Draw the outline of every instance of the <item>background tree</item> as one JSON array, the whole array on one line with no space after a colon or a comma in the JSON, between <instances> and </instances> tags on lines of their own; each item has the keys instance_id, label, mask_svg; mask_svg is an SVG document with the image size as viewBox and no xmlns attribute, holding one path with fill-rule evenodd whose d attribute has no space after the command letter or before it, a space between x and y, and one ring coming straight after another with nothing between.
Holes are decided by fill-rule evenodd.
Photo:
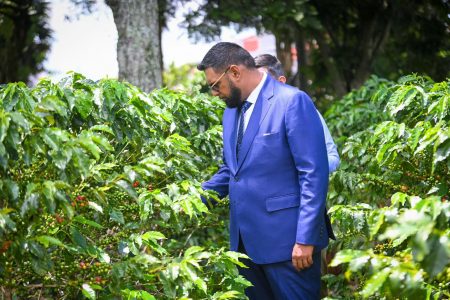
<instances>
[{"instance_id":1,"label":"background tree","mask_svg":"<svg viewBox=\"0 0 450 300\"><path fill-rule=\"evenodd\" d=\"M27 82L30 76L38 73L43 70L42 62L44 61L46 52L50 49L50 37L51 31L46 23L48 8L48 3L43 1L23 0L7 1L9 0L0 0L0 83L23 81Z\"/></svg>"},{"instance_id":2,"label":"background tree","mask_svg":"<svg viewBox=\"0 0 450 300\"><path fill-rule=\"evenodd\" d=\"M119 78L130 82L148 92L157 87L162 86L161 52L160 43L160 25L158 15L158 0L152 0L141 1L137 0L128 1L110 0L106 0L106 4L112 9L113 14L118 33L117 54L119 66Z\"/></svg>"},{"instance_id":3,"label":"background tree","mask_svg":"<svg viewBox=\"0 0 450 300\"><path fill-rule=\"evenodd\" d=\"M112 9L116 26L118 31L119 40L117 45L119 66L119 79L124 79L148 91L154 88L162 86L162 70L164 70L162 47L162 33L167 24L168 19L175 15L178 3L186 2L186 0L173 0L127 1L105 0L106 4ZM99 0L70 0L81 9L82 13L89 14L95 5Z\"/></svg>"},{"instance_id":4,"label":"background tree","mask_svg":"<svg viewBox=\"0 0 450 300\"><path fill-rule=\"evenodd\" d=\"M247 27L255 27L260 31L269 31L275 35L277 42L277 55L283 60L290 51L291 42L296 44L300 76L294 76L295 84L316 95L332 94L340 96L351 90L360 86L368 78L371 73L392 78L411 71L426 73L440 81L448 75L449 60L448 17L448 2L439 0L427 1L353 1L309 0L294 0L279 2L260 0L251 2L212 0L204 3L197 11L189 13L186 17L186 23L192 37L210 39L220 34L220 26L234 25L239 29ZM290 66L289 62L285 60L285 65ZM308 85L307 79L313 83Z\"/></svg>"},{"instance_id":5,"label":"background tree","mask_svg":"<svg viewBox=\"0 0 450 300\"><path fill-rule=\"evenodd\" d=\"M119 79L126 80L148 92L153 89L162 85L161 27L167 20L161 16L170 15L171 2L159 1L164 4L162 11L158 9L158 0L134 1L126 1L106 0L107 5L112 9L118 33L117 53L119 66ZM0 0L0 56L2 60L2 65L0 69L0 83L19 81L28 81L30 76L44 70L42 64L50 47L50 38L51 32L48 26L48 1L19 0L15 1ZM97 0L71 0L75 5L81 9L78 13L90 13Z\"/></svg>"}]
</instances>

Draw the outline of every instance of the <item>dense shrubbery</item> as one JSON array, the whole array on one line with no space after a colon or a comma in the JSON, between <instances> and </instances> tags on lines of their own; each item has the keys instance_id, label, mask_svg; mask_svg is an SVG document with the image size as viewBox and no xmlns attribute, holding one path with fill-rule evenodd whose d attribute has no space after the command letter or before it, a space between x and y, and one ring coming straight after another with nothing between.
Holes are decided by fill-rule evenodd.
<instances>
[{"instance_id":1,"label":"dense shrubbery","mask_svg":"<svg viewBox=\"0 0 450 300\"><path fill-rule=\"evenodd\" d=\"M148 95L130 85L111 80L93 82L77 74L72 74L56 84L45 79L32 89L21 83L8 84L0 89L0 285L3 297L64 299L82 297L104 299L118 298L137 299L221 299L239 297L246 283L237 273L238 254L227 251L227 228L224 205L211 214L200 200L201 189L199 182L210 176L221 157L221 133L220 122L223 103L193 90L190 96L165 89L155 91Z\"/></svg>"},{"instance_id":2,"label":"dense shrubbery","mask_svg":"<svg viewBox=\"0 0 450 300\"><path fill-rule=\"evenodd\" d=\"M46 297L54 299L87 297L93 299L216 299L241 298L246 281L236 273L239 254L227 251L227 204L223 201L210 213L200 200L200 182L213 174L221 159L221 117L223 102L204 94L177 73L169 81L189 90L189 94L162 89L147 95L130 85L111 80L93 82L75 73L56 84L44 79L33 89L19 83L0 87L0 288L4 298ZM328 274L323 277L327 284L329 299L444 299L450 297L450 203L448 199L450 158L450 95L448 82L434 83L429 79L412 75L393 82L373 77L361 89L354 91L332 106L325 116L341 152L341 167L330 180L329 207L338 240L330 245L327 256L331 262Z\"/></svg>"},{"instance_id":3,"label":"dense shrubbery","mask_svg":"<svg viewBox=\"0 0 450 300\"><path fill-rule=\"evenodd\" d=\"M450 203L448 198L450 182L450 93L449 82L435 83L428 78L411 75L400 79L397 83L373 78L360 89L349 94L331 108L326 115L331 131L338 133L342 158L340 170L332 177L329 194L330 210L339 240L331 246L330 253L339 250L331 265L338 268L331 269L331 274L324 277L330 289L330 297L389 299L438 299L450 297Z\"/></svg>"}]
</instances>

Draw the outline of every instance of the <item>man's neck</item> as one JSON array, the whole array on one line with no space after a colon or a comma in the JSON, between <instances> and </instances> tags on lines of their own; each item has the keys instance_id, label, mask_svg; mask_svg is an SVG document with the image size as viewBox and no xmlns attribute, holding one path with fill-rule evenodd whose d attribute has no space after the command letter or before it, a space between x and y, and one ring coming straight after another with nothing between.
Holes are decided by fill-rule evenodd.
<instances>
[{"instance_id":1,"label":"man's neck","mask_svg":"<svg viewBox=\"0 0 450 300\"><path fill-rule=\"evenodd\" d=\"M261 81L263 77L263 74L257 69L253 69L255 70L247 70L248 72L248 80L246 84L242 89L242 93L243 99L247 99L248 97L251 93L258 85Z\"/></svg>"}]
</instances>

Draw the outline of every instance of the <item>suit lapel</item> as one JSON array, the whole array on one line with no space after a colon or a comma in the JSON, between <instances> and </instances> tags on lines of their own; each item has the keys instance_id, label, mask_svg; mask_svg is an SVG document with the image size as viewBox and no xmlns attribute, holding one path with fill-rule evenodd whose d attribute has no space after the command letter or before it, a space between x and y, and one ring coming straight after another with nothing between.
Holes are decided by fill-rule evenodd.
<instances>
[{"instance_id":1,"label":"suit lapel","mask_svg":"<svg viewBox=\"0 0 450 300\"><path fill-rule=\"evenodd\" d=\"M245 160L249 150L258 131L260 126L266 115L271 105L269 99L273 97L273 79L268 75L255 104L255 106L244 134L242 143L239 154L240 160L237 165L236 172L237 173ZM236 159L236 154L233 158ZM235 145L236 141L233 145Z\"/></svg>"}]
</instances>

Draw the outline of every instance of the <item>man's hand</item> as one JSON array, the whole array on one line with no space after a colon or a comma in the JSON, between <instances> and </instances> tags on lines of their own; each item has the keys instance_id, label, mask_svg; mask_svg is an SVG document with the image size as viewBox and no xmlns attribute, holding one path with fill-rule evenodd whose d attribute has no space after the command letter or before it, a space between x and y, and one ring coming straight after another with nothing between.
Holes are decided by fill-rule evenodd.
<instances>
[{"instance_id":1,"label":"man's hand","mask_svg":"<svg viewBox=\"0 0 450 300\"><path fill-rule=\"evenodd\" d=\"M296 243L293 249L292 256L292 261L293 265L297 271L300 271L311 266L313 264L312 253L313 255L314 246L312 245L305 245Z\"/></svg>"}]
</instances>

